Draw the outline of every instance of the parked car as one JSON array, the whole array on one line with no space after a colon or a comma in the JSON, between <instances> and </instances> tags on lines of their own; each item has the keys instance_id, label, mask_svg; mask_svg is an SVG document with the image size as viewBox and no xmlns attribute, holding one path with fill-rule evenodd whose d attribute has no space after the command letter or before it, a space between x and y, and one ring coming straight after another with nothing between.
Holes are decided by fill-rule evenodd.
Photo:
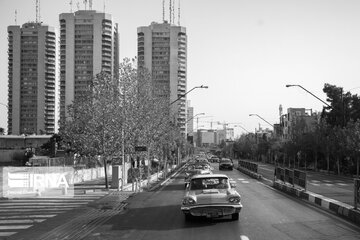
<instances>
[{"instance_id":1,"label":"parked car","mask_svg":"<svg viewBox=\"0 0 360 240\"><path fill-rule=\"evenodd\" d=\"M208 174L206 175L196 175L192 177L185 191L185 195L182 201L181 210L185 215L185 219L188 220L194 217L200 217L202 216L210 218L214 218L227 216L231 216L232 220L238 220L240 211L242 209L241 196L235 189L235 182L230 180L225 174Z\"/></svg>"},{"instance_id":2,"label":"parked car","mask_svg":"<svg viewBox=\"0 0 360 240\"><path fill-rule=\"evenodd\" d=\"M227 158L222 158L219 163L219 170L225 170L225 169L229 170L233 170L234 165L231 159Z\"/></svg>"}]
</instances>

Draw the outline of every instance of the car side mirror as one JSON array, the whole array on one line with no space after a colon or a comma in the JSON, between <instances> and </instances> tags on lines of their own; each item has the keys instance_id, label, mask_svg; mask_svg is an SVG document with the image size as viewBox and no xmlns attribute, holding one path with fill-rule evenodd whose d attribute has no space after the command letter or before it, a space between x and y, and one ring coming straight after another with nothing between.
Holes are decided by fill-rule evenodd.
<instances>
[{"instance_id":1,"label":"car side mirror","mask_svg":"<svg viewBox=\"0 0 360 240\"><path fill-rule=\"evenodd\" d=\"M236 188L236 181L230 181L230 184L231 188Z\"/></svg>"}]
</instances>

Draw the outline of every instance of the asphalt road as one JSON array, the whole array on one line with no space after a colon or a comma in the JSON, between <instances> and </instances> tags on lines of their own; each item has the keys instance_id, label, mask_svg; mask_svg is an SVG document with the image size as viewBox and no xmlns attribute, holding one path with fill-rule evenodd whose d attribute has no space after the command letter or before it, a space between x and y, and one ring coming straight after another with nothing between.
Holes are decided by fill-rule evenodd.
<instances>
[{"instance_id":1,"label":"asphalt road","mask_svg":"<svg viewBox=\"0 0 360 240\"><path fill-rule=\"evenodd\" d=\"M354 204L354 180L349 177L340 176L332 174L323 173L308 171L307 174L307 191L322 195L328 198L334 199L347 204L352 205ZM274 175L274 165L263 163L258 163L259 165L258 172L266 178L273 181Z\"/></svg>"},{"instance_id":2,"label":"asphalt road","mask_svg":"<svg viewBox=\"0 0 360 240\"><path fill-rule=\"evenodd\" d=\"M129 204L126 210L115 216L93 231L86 239L110 239L153 240L192 239L196 240L203 239L209 240L214 239L230 240L263 239L267 240L272 239L282 240L289 239L336 239L343 240L360 239L360 228L338 217L307 203L277 191L268 186L237 171L221 171L237 181L237 190L242 196L243 209L240 213L239 221L233 221L227 218L219 219L196 219L187 223L180 209L180 205L184 191L183 174L177 175L161 188L152 192L142 192L128 199ZM218 172L216 168L213 172Z\"/></svg>"}]
</instances>

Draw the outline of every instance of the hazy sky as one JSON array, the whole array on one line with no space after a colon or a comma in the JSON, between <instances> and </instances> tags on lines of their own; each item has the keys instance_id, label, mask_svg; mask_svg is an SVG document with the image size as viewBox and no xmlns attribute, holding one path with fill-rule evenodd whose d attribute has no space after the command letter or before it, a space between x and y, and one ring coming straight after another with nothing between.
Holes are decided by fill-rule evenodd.
<instances>
[{"instance_id":1,"label":"hazy sky","mask_svg":"<svg viewBox=\"0 0 360 240\"><path fill-rule=\"evenodd\" d=\"M285 114L287 108L298 107L321 111L323 104L300 88L286 88L285 84L299 84L325 101L326 97L322 90L325 82L341 87L345 90L353 89L352 93L360 94L360 0L181 0L180 24L187 28L188 42L188 73L187 78L188 90L195 86L208 85L209 89L197 89L188 94L188 98L191 102L195 113L204 113L210 117L199 119L199 126L210 127L210 121L218 121L230 123L238 123L250 132L259 126L270 127L263 120L248 114L257 114L271 123L279 123L279 105L282 104ZM162 0L106 0L105 11L112 14L114 21L119 24L120 42L120 58L135 57L137 53L137 27L150 25L151 21L162 22ZM8 80L7 65L7 25L15 25L15 10L17 10L17 24L21 25L26 22L35 20L36 13L35 0L0 0L0 103L7 103ZM70 0L41 0L41 19L45 24L59 28L58 14L70 11ZM0 127L7 129L7 109L0 104ZM93 10L104 11L104 0L93 0ZM178 0L176 0L176 25L178 21ZM77 11L76 0L73 0L73 11ZM80 9L84 9L83 1L79 0ZM169 18L167 2L165 18ZM237 132L245 132L240 127Z\"/></svg>"}]
</instances>

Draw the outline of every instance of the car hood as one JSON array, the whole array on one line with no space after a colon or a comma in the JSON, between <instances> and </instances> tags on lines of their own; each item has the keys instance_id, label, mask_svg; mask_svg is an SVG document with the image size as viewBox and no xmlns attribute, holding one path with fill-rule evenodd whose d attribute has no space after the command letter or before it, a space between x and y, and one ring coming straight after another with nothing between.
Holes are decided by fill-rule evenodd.
<instances>
[{"instance_id":1,"label":"car hood","mask_svg":"<svg viewBox=\"0 0 360 240\"><path fill-rule=\"evenodd\" d=\"M228 199L233 196L240 196L232 189L206 189L202 190L197 190L189 191L187 195L192 197L196 199L197 204L205 204L224 203L228 203Z\"/></svg>"}]
</instances>

